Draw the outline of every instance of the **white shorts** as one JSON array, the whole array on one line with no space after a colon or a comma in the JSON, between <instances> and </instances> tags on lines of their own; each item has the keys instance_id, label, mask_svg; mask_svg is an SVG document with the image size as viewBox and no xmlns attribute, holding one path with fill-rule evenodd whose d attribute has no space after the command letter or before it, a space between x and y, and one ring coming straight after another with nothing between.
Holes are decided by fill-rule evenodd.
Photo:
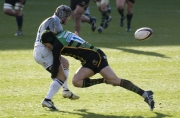
<instances>
[{"instance_id":1,"label":"white shorts","mask_svg":"<svg viewBox=\"0 0 180 118\"><path fill-rule=\"evenodd\" d=\"M41 65L46 69L51 66L52 66L53 62L53 60L52 51L51 51L47 48L44 46L35 46L34 48L33 55L36 62Z\"/></svg>"},{"instance_id":2,"label":"white shorts","mask_svg":"<svg viewBox=\"0 0 180 118\"><path fill-rule=\"evenodd\" d=\"M101 0L100 2L96 2L96 3L98 7L102 4L107 4L108 5L109 4L109 0Z\"/></svg>"}]
</instances>

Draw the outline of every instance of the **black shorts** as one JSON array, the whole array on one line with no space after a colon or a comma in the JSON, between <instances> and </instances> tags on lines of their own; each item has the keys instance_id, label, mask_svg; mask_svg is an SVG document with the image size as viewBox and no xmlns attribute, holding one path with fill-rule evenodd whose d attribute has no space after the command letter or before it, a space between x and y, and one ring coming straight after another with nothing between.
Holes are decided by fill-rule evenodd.
<instances>
[{"instance_id":1,"label":"black shorts","mask_svg":"<svg viewBox=\"0 0 180 118\"><path fill-rule=\"evenodd\" d=\"M75 10L77 5L78 5L84 8L85 10L87 8L90 1L91 0L71 0L70 2L70 6L73 12Z\"/></svg>"},{"instance_id":2,"label":"black shorts","mask_svg":"<svg viewBox=\"0 0 180 118\"><path fill-rule=\"evenodd\" d=\"M12 4L10 5L15 6L15 3L20 2L24 5L25 5L26 0L5 0L5 3Z\"/></svg>"},{"instance_id":3,"label":"black shorts","mask_svg":"<svg viewBox=\"0 0 180 118\"><path fill-rule=\"evenodd\" d=\"M135 0L127 0L130 1L131 3L135 3Z\"/></svg>"},{"instance_id":4,"label":"black shorts","mask_svg":"<svg viewBox=\"0 0 180 118\"><path fill-rule=\"evenodd\" d=\"M97 52L93 52L92 56L93 55L89 60L88 58L87 62L82 66L90 69L94 72L94 74L98 73L104 68L109 65L107 59L107 58L103 51L99 49L98 50Z\"/></svg>"}]
</instances>

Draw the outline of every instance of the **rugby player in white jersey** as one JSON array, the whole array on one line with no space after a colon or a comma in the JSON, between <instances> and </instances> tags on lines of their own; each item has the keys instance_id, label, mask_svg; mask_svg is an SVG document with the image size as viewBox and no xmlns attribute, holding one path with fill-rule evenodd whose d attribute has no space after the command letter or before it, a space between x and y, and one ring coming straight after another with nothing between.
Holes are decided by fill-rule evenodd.
<instances>
[{"instance_id":1,"label":"rugby player in white jersey","mask_svg":"<svg viewBox=\"0 0 180 118\"><path fill-rule=\"evenodd\" d=\"M53 57L52 52L45 47L40 41L40 37L42 32L45 30L49 30L53 32L55 34L60 33L63 29L62 24L64 25L70 20L71 12L71 8L65 5L62 5L56 8L54 15L44 20L39 27L37 34L36 40L34 46L34 50L33 55L36 62L41 65L48 71L51 73L51 69L53 64ZM62 70L63 68L65 79L64 77L58 78L53 78L52 77L53 81L50 86L49 91L46 96L44 100L42 102L42 106L50 108L52 110L58 110L54 105L52 101L53 96L58 92L61 86L63 86L63 90L62 94L64 98L77 99L79 99L79 96L76 95L71 92L68 87L68 75L69 69L68 71L69 66L69 62L68 61L65 57L61 57L61 61L62 65L56 65L57 66L61 67L59 70L59 72L62 72L61 68ZM64 67L62 68L61 66L62 66Z\"/></svg>"}]
</instances>

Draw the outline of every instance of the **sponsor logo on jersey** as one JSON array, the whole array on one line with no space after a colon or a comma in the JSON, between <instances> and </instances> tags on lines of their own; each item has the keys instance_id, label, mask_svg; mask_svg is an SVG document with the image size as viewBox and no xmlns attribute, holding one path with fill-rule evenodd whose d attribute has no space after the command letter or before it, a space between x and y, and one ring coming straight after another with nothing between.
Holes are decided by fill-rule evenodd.
<instances>
[{"instance_id":1,"label":"sponsor logo on jersey","mask_svg":"<svg viewBox=\"0 0 180 118\"><path fill-rule=\"evenodd\" d=\"M67 42L70 42L73 35L71 32L71 35L70 33L66 39Z\"/></svg>"},{"instance_id":2,"label":"sponsor logo on jersey","mask_svg":"<svg viewBox=\"0 0 180 118\"><path fill-rule=\"evenodd\" d=\"M63 38L66 38L70 32L67 31L65 35L64 34Z\"/></svg>"},{"instance_id":3,"label":"sponsor logo on jersey","mask_svg":"<svg viewBox=\"0 0 180 118\"><path fill-rule=\"evenodd\" d=\"M65 33L65 31L64 31L56 38L62 38L62 37Z\"/></svg>"},{"instance_id":4,"label":"sponsor logo on jersey","mask_svg":"<svg viewBox=\"0 0 180 118\"><path fill-rule=\"evenodd\" d=\"M98 63L99 62L94 59L92 63L93 65L97 65Z\"/></svg>"}]
</instances>

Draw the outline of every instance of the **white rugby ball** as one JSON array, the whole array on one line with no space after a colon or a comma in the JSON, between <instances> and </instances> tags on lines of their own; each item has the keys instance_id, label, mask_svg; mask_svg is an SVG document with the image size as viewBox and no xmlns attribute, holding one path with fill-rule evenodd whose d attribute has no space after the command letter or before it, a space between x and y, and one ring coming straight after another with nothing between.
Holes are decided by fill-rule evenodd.
<instances>
[{"instance_id":1,"label":"white rugby ball","mask_svg":"<svg viewBox=\"0 0 180 118\"><path fill-rule=\"evenodd\" d=\"M140 41L146 40L150 38L152 36L153 32L154 31L150 28L146 27L142 27L142 28L137 29L135 33L134 32L135 39L136 39Z\"/></svg>"}]
</instances>

